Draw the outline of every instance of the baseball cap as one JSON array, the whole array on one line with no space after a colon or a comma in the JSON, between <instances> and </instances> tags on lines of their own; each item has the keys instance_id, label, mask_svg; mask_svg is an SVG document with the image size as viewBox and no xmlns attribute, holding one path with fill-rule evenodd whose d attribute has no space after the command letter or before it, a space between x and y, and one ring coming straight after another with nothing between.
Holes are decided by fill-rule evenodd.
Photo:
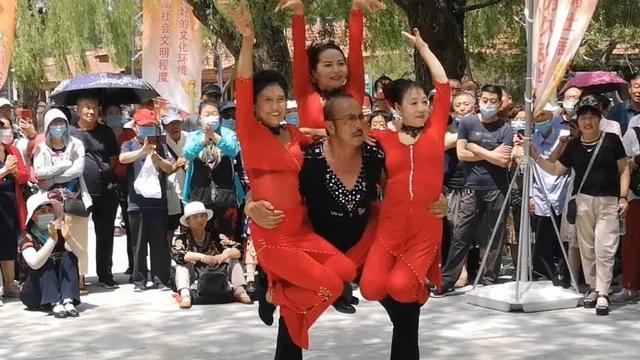
<instances>
[{"instance_id":1,"label":"baseball cap","mask_svg":"<svg viewBox=\"0 0 640 360\"><path fill-rule=\"evenodd\" d=\"M219 85L215 84L208 84L203 88L202 95L221 95L222 93Z\"/></svg>"},{"instance_id":2,"label":"baseball cap","mask_svg":"<svg viewBox=\"0 0 640 360\"><path fill-rule=\"evenodd\" d=\"M180 111L168 111L161 117L161 121L163 125L167 125L175 121L183 122L183 119L179 112Z\"/></svg>"},{"instance_id":3,"label":"baseball cap","mask_svg":"<svg viewBox=\"0 0 640 360\"><path fill-rule=\"evenodd\" d=\"M225 101L222 105L220 109L220 111L221 113L231 109L235 109L236 107L236 105L231 101Z\"/></svg>"},{"instance_id":4,"label":"baseball cap","mask_svg":"<svg viewBox=\"0 0 640 360\"><path fill-rule=\"evenodd\" d=\"M154 112L146 108L142 108L137 110L134 116L134 123L138 126L142 126L157 125L158 121Z\"/></svg>"}]
</instances>

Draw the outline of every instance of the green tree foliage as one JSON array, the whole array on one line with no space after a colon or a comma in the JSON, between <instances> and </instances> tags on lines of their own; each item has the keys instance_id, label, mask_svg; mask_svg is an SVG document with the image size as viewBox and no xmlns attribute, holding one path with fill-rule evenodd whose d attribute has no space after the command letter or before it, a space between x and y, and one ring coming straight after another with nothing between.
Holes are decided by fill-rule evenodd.
<instances>
[{"instance_id":1,"label":"green tree foliage","mask_svg":"<svg viewBox=\"0 0 640 360\"><path fill-rule=\"evenodd\" d=\"M45 83L45 59L50 57L55 59L58 71L64 76L69 75L69 55L77 63L80 71L86 71L87 64L85 51L101 48L111 49L111 61L122 67L128 65L131 52L131 38L134 28L133 17L139 12L139 6L136 0L47 0L46 11L41 14L31 7L31 1L21 0L18 7L15 49L12 58L12 65L15 70L17 83L25 89L42 89Z\"/></svg>"}]
</instances>

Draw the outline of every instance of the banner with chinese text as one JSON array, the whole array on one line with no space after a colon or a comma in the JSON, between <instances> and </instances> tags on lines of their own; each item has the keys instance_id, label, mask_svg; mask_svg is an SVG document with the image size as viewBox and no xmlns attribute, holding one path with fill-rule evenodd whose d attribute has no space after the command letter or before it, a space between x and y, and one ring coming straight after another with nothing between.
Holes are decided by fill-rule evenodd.
<instances>
[{"instance_id":1,"label":"banner with chinese text","mask_svg":"<svg viewBox=\"0 0 640 360\"><path fill-rule=\"evenodd\" d=\"M534 105L534 115L542 110L547 102L555 98L557 88L579 47L593 15L598 1L594 0L528 0L534 1L533 46L533 75Z\"/></svg>"},{"instance_id":2,"label":"banner with chinese text","mask_svg":"<svg viewBox=\"0 0 640 360\"><path fill-rule=\"evenodd\" d=\"M3 86L7 78L10 64L15 37L16 15L16 0L3 0L0 4L0 88Z\"/></svg>"},{"instance_id":3,"label":"banner with chinese text","mask_svg":"<svg viewBox=\"0 0 640 360\"><path fill-rule=\"evenodd\" d=\"M143 79L149 82L170 104L190 113L196 113L199 103L201 89L203 56L202 49L202 31L200 22L193 16L192 7L184 0L143 0L143 48L142 73Z\"/></svg>"}]
</instances>

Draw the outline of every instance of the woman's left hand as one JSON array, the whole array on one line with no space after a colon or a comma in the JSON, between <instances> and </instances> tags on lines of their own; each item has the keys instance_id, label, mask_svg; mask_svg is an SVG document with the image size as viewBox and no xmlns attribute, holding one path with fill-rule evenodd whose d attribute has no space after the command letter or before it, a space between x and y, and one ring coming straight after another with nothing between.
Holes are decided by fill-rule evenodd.
<instances>
[{"instance_id":1,"label":"woman's left hand","mask_svg":"<svg viewBox=\"0 0 640 360\"><path fill-rule=\"evenodd\" d=\"M364 138L364 142L372 146L376 146L377 144L377 140L369 135L370 134L365 133Z\"/></svg>"},{"instance_id":2,"label":"woman's left hand","mask_svg":"<svg viewBox=\"0 0 640 360\"><path fill-rule=\"evenodd\" d=\"M626 198L620 198L618 204L618 213L620 218L625 218L627 214L628 208L628 202Z\"/></svg>"},{"instance_id":3,"label":"woman's left hand","mask_svg":"<svg viewBox=\"0 0 640 360\"><path fill-rule=\"evenodd\" d=\"M409 42L413 44L416 49L428 49L429 47L427 43L425 42L421 36L420 32L417 28L413 28L412 33L410 33L403 31L402 33L409 41Z\"/></svg>"},{"instance_id":4,"label":"woman's left hand","mask_svg":"<svg viewBox=\"0 0 640 360\"><path fill-rule=\"evenodd\" d=\"M429 208L430 211L439 218L441 219L446 217L449 210L447 198L442 194L441 193L440 198L437 202L432 203Z\"/></svg>"}]
</instances>

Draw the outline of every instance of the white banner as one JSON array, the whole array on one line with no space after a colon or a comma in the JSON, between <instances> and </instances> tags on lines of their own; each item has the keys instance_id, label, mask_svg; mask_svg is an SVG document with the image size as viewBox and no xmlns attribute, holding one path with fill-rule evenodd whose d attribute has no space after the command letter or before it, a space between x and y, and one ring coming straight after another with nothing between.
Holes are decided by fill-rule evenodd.
<instances>
[{"instance_id":1,"label":"white banner","mask_svg":"<svg viewBox=\"0 0 640 360\"><path fill-rule=\"evenodd\" d=\"M596 8L598 0L528 0L534 1L533 46L533 79L534 101L534 115L542 110L548 101L555 98L558 86L578 49Z\"/></svg>"},{"instance_id":2,"label":"white banner","mask_svg":"<svg viewBox=\"0 0 640 360\"><path fill-rule=\"evenodd\" d=\"M195 113L199 104L201 88L203 55L202 50L202 31L200 22L194 17L191 6L184 0L143 0L143 62L142 71L143 79L149 82L170 104L190 113Z\"/></svg>"}]
</instances>

